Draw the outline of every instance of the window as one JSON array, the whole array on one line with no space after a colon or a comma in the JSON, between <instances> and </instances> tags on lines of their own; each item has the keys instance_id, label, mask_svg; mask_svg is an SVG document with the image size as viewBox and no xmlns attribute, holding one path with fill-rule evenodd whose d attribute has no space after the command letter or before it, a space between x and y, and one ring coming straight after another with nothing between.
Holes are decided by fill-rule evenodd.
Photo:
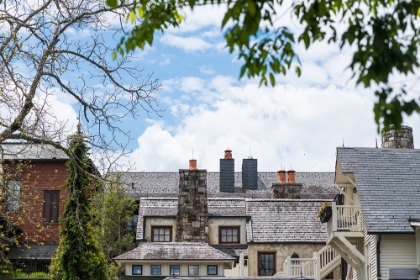
<instances>
[{"instance_id":1,"label":"window","mask_svg":"<svg viewBox=\"0 0 420 280\"><path fill-rule=\"evenodd\" d=\"M219 227L219 243L239 243L240 237L239 233L240 231L240 227L238 226L236 227Z\"/></svg>"},{"instance_id":2,"label":"window","mask_svg":"<svg viewBox=\"0 0 420 280\"><path fill-rule=\"evenodd\" d=\"M13 211L20 210L21 190L21 181L11 180L12 181L8 181L8 186L6 198L6 203L7 201L6 207L6 211Z\"/></svg>"},{"instance_id":3,"label":"window","mask_svg":"<svg viewBox=\"0 0 420 280\"><path fill-rule=\"evenodd\" d=\"M197 265L189 265L188 268L188 275L198 276L199 274L199 266Z\"/></svg>"},{"instance_id":4,"label":"window","mask_svg":"<svg viewBox=\"0 0 420 280\"><path fill-rule=\"evenodd\" d=\"M161 266L159 265L151 265L151 273L149 274L154 275L161 275Z\"/></svg>"},{"instance_id":5,"label":"window","mask_svg":"<svg viewBox=\"0 0 420 280\"><path fill-rule=\"evenodd\" d=\"M274 252L270 253L260 253L259 251L258 256L258 268L259 266L258 275L261 276L273 276L275 273L275 254Z\"/></svg>"},{"instance_id":6,"label":"window","mask_svg":"<svg viewBox=\"0 0 420 280\"><path fill-rule=\"evenodd\" d=\"M217 265L208 265L207 268L207 275L218 275L218 269Z\"/></svg>"},{"instance_id":7,"label":"window","mask_svg":"<svg viewBox=\"0 0 420 280\"><path fill-rule=\"evenodd\" d=\"M132 275L142 275L142 265L132 265Z\"/></svg>"},{"instance_id":8,"label":"window","mask_svg":"<svg viewBox=\"0 0 420 280\"><path fill-rule=\"evenodd\" d=\"M156 227L158 226L153 226L152 229L152 242L171 242L172 240L172 226L164 226Z\"/></svg>"},{"instance_id":9,"label":"window","mask_svg":"<svg viewBox=\"0 0 420 280\"><path fill-rule=\"evenodd\" d=\"M56 223L58 222L59 214L59 203L60 191L56 190L50 191L45 189L44 193L43 214L43 220L46 222L52 223Z\"/></svg>"},{"instance_id":10,"label":"window","mask_svg":"<svg viewBox=\"0 0 420 280\"><path fill-rule=\"evenodd\" d=\"M180 275L180 266L178 265L170 265L170 275L173 276Z\"/></svg>"}]
</instances>

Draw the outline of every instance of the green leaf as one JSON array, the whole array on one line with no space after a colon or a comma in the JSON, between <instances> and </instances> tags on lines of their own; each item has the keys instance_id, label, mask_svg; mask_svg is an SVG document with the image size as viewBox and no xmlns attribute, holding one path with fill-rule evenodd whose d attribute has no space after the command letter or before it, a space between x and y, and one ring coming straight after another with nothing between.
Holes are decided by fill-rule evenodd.
<instances>
[{"instance_id":1,"label":"green leaf","mask_svg":"<svg viewBox=\"0 0 420 280\"><path fill-rule=\"evenodd\" d=\"M269 74L270 80L270 82L273 87L275 86L275 78L273 74L271 73Z\"/></svg>"}]
</instances>

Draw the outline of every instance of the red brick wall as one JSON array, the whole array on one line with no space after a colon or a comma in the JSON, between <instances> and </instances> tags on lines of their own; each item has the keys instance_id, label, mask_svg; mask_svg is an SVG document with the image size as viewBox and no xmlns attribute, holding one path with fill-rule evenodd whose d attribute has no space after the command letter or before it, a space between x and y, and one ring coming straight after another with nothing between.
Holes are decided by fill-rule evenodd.
<instances>
[{"instance_id":1,"label":"red brick wall","mask_svg":"<svg viewBox=\"0 0 420 280\"><path fill-rule=\"evenodd\" d=\"M23 163L10 163L4 165L4 174L6 178L22 181L21 190L21 206L20 210L7 212L11 220L23 230L23 234L20 238L20 241L33 242L59 242L59 223L49 223L43 221L43 210L44 190L60 190L59 216L62 215L64 208L64 201L67 195L66 190L62 187L69 175L67 168L64 161L52 161L35 161ZM6 211L3 205L2 211Z\"/></svg>"}]
</instances>

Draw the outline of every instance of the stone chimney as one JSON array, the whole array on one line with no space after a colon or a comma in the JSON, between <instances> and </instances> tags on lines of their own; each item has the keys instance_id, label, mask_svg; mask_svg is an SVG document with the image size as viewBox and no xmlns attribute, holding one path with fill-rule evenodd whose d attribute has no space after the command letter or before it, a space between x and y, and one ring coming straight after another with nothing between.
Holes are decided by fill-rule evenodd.
<instances>
[{"instance_id":1,"label":"stone chimney","mask_svg":"<svg viewBox=\"0 0 420 280\"><path fill-rule=\"evenodd\" d=\"M208 214L207 197L207 170L200 169L196 169L196 160L195 163L195 168L191 168L191 160L190 163L190 169L180 169L178 204L176 233L175 242L196 242L209 243L209 237Z\"/></svg>"},{"instance_id":2,"label":"stone chimney","mask_svg":"<svg viewBox=\"0 0 420 280\"><path fill-rule=\"evenodd\" d=\"M234 192L235 175L234 174L234 160L232 157L232 151L230 150L225 150L224 155L224 159L220 159L220 165L219 184L220 192Z\"/></svg>"},{"instance_id":3,"label":"stone chimney","mask_svg":"<svg viewBox=\"0 0 420 280\"><path fill-rule=\"evenodd\" d=\"M400 130L399 131L395 128L394 127L390 127L388 131L382 131L382 143L381 147L384 148L395 148L414 149L414 145L413 138L412 129L411 127L402 125Z\"/></svg>"},{"instance_id":4,"label":"stone chimney","mask_svg":"<svg viewBox=\"0 0 420 280\"><path fill-rule=\"evenodd\" d=\"M242 187L245 191L246 189L253 190L257 190L258 186L258 172L257 168L258 162L257 164L257 159L247 158L249 159L243 159L242 168Z\"/></svg>"},{"instance_id":5,"label":"stone chimney","mask_svg":"<svg viewBox=\"0 0 420 280\"><path fill-rule=\"evenodd\" d=\"M286 199L284 198L293 199L297 199L301 198L302 184L297 184L295 181L295 171L293 170L288 170L287 173L287 177L288 181L286 184L286 171L284 170L280 170L277 172L278 178L278 183L273 183L272 186L272 198L275 199L281 199L279 198Z\"/></svg>"}]
</instances>

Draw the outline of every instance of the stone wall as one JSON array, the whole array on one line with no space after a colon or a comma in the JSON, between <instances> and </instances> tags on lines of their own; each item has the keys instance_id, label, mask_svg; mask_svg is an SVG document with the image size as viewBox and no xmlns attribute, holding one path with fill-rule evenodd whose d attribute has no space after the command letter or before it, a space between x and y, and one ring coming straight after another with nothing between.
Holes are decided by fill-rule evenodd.
<instances>
[{"instance_id":1,"label":"stone wall","mask_svg":"<svg viewBox=\"0 0 420 280\"><path fill-rule=\"evenodd\" d=\"M275 199L286 198L293 199L297 199L301 198L302 184L290 184L288 183L284 184L278 183L276 183L272 185L272 198Z\"/></svg>"},{"instance_id":2,"label":"stone wall","mask_svg":"<svg viewBox=\"0 0 420 280\"><path fill-rule=\"evenodd\" d=\"M179 182L178 208L176 228L176 235L175 242L202 242L209 243L208 213L207 198L207 170L196 170L179 170L180 179Z\"/></svg>"},{"instance_id":3,"label":"stone wall","mask_svg":"<svg viewBox=\"0 0 420 280\"><path fill-rule=\"evenodd\" d=\"M392 127L387 131L383 131L382 134L382 143L381 147L384 148L397 148L414 149L413 137L412 128L407 126L401 126L401 130L399 131Z\"/></svg>"}]
</instances>

